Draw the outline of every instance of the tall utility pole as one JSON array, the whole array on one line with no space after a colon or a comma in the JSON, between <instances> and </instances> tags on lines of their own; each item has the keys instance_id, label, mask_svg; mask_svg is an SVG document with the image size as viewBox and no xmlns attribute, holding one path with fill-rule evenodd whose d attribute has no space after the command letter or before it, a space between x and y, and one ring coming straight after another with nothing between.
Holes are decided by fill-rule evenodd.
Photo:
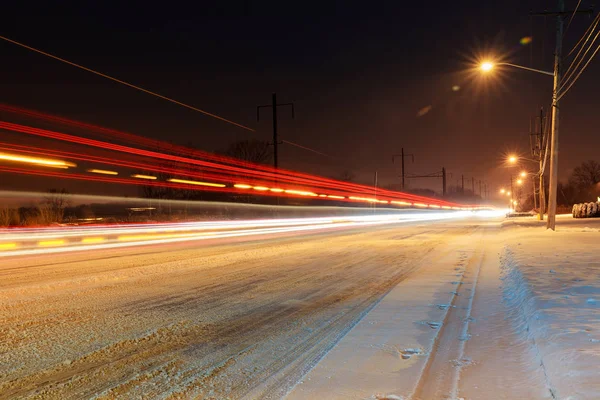
<instances>
[{"instance_id":1,"label":"tall utility pole","mask_svg":"<svg viewBox=\"0 0 600 400\"><path fill-rule=\"evenodd\" d=\"M513 177L511 174L510 179L510 208L514 210L514 196L513 181Z\"/></svg>"},{"instance_id":2,"label":"tall utility pole","mask_svg":"<svg viewBox=\"0 0 600 400\"><path fill-rule=\"evenodd\" d=\"M447 176L445 166L444 168L443 166L441 171L425 175L411 175L411 178L442 178L442 195L445 196L447 191L447 187L446 184L447 180Z\"/></svg>"},{"instance_id":3,"label":"tall utility pole","mask_svg":"<svg viewBox=\"0 0 600 400\"><path fill-rule=\"evenodd\" d=\"M378 180L378 172L376 169L374 176L374 198L377 199ZM377 207L377 201L373 202L373 210L375 211Z\"/></svg>"},{"instance_id":4,"label":"tall utility pole","mask_svg":"<svg viewBox=\"0 0 600 400\"><path fill-rule=\"evenodd\" d=\"M295 118L294 111L294 103L287 103L277 104L276 93L272 93L272 105L265 105L257 106L257 121L259 121L260 111L261 108L272 108L273 124L273 132L274 164L274 168L278 169L278 145L281 144L278 139L277 122L277 107L290 106L292 107L292 118Z\"/></svg>"},{"instance_id":5,"label":"tall utility pole","mask_svg":"<svg viewBox=\"0 0 600 400\"><path fill-rule=\"evenodd\" d=\"M558 0L558 12L561 13L557 16L556 39L556 47L554 61L554 77L552 97L552 111L551 134L550 173L549 198L548 211L547 229L555 230L555 225L557 201L558 158L559 113L558 87L561 76L561 67L563 28L564 22L562 13L564 12L564 0Z\"/></svg>"},{"instance_id":6,"label":"tall utility pole","mask_svg":"<svg viewBox=\"0 0 600 400\"><path fill-rule=\"evenodd\" d=\"M445 167L442 167L442 177L443 193L443 197L445 197L447 192L447 186L446 171Z\"/></svg>"},{"instance_id":7,"label":"tall utility pole","mask_svg":"<svg viewBox=\"0 0 600 400\"><path fill-rule=\"evenodd\" d=\"M402 147L401 152L401 154L397 155L399 154L392 155L392 160L393 164L396 157L400 157L401 159L401 168L402 186L402 190L406 189L405 188L405 157L409 157L409 155L412 159L413 164L414 162L414 154L404 154L404 150Z\"/></svg>"},{"instance_id":8,"label":"tall utility pole","mask_svg":"<svg viewBox=\"0 0 600 400\"><path fill-rule=\"evenodd\" d=\"M552 102L552 111L550 146L550 164L549 187L548 214L547 229L555 230L557 198L558 168L558 145L559 123L559 111L558 88L560 82L561 76L563 28L564 24L564 16L580 13L585 13L589 14L593 12L592 10L585 10L565 11L564 0L558 0L558 11L554 12L544 12L531 14L538 16L556 16L556 47L554 57L554 62Z\"/></svg>"}]
</instances>

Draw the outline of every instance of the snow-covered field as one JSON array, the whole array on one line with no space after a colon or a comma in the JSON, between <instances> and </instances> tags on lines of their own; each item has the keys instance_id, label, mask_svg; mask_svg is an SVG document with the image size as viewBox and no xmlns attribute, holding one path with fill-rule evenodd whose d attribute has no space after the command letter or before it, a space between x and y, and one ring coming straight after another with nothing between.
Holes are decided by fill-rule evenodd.
<instances>
[{"instance_id":1,"label":"snow-covered field","mask_svg":"<svg viewBox=\"0 0 600 400\"><path fill-rule=\"evenodd\" d=\"M548 232L535 220L477 219L377 227L246 241L225 239L213 244L186 242L158 246L96 250L92 252L6 258L0 263L0 398L210 398L369 399L600 399L600 261L596 247L600 237L600 221L560 219L557 232Z\"/></svg>"}]
</instances>

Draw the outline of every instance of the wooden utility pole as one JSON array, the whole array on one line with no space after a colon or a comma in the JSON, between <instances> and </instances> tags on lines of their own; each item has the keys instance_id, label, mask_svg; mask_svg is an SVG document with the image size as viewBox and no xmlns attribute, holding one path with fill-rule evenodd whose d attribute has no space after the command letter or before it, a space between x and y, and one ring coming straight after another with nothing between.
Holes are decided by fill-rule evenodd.
<instances>
[{"instance_id":1,"label":"wooden utility pole","mask_svg":"<svg viewBox=\"0 0 600 400\"><path fill-rule=\"evenodd\" d=\"M405 149L401 148L401 154L398 154L392 155L392 163L396 162L394 161L396 157L400 157L401 159L401 172L402 186L402 190L406 189L405 188L405 157L409 157L409 155L412 159L413 164L414 162L414 154L404 154L404 150Z\"/></svg>"},{"instance_id":2,"label":"wooden utility pole","mask_svg":"<svg viewBox=\"0 0 600 400\"><path fill-rule=\"evenodd\" d=\"M442 170L439 172L435 172L430 174L424 175L411 175L411 178L442 178L442 195L445 196L447 192L447 176L445 167L442 167Z\"/></svg>"},{"instance_id":3,"label":"wooden utility pole","mask_svg":"<svg viewBox=\"0 0 600 400\"><path fill-rule=\"evenodd\" d=\"M442 177L443 193L443 197L445 197L447 192L447 187L446 170L444 166L442 169Z\"/></svg>"},{"instance_id":4,"label":"wooden utility pole","mask_svg":"<svg viewBox=\"0 0 600 400\"><path fill-rule=\"evenodd\" d=\"M564 0L558 0L558 10L560 14L557 16L556 39L556 47L554 61L554 79L552 97L552 115L550 145L550 174L549 197L548 217L547 224L547 229L555 230L555 225L557 201L558 158L559 113L558 87L561 76L562 50L563 29L564 21L562 13L564 12Z\"/></svg>"},{"instance_id":5,"label":"wooden utility pole","mask_svg":"<svg viewBox=\"0 0 600 400\"><path fill-rule=\"evenodd\" d=\"M273 143L272 143L274 151L273 156L274 154L273 162L274 160L274 168L278 169L278 145L282 143L280 142L278 138L277 121L277 107L290 106L292 107L292 118L295 118L294 107L294 103L287 103L277 104L276 93L272 93L272 105L265 105L257 106L257 121L259 121L260 111L261 108L272 108L273 124Z\"/></svg>"},{"instance_id":6,"label":"wooden utility pole","mask_svg":"<svg viewBox=\"0 0 600 400\"><path fill-rule=\"evenodd\" d=\"M562 47L564 20L565 15L573 15L579 13L585 13L589 14L593 12L592 10L585 10L565 11L564 0L558 0L558 10L554 12L545 12L531 14L537 16L554 16L557 18L556 23L556 45L554 57L554 64L552 102L552 114L550 144L550 167L547 229L555 230L557 199L558 167L558 148L559 126L559 106L558 91L561 77L562 57Z\"/></svg>"},{"instance_id":7,"label":"wooden utility pole","mask_svg":"<svg viewBox=\"0 0 600 400\"><path fill-rule=\"evenodd\" d=\"M540 111L540 119L538 143L539 143L539 207L539 220L543 221L546 210L545 188L544 175L545 149L544 149L547 138L544 138L544 118L543 107Z\"/></svg>"}]
</instances>

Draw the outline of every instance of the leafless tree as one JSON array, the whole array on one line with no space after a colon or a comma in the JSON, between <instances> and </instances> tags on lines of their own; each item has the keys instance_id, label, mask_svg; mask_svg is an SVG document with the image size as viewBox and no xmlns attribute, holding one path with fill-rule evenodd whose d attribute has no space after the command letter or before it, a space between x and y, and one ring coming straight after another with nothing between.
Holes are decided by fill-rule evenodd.
<instances>
[{"instance_id":1,"label":"leafless tree","mask_svg":"<svg viewBox=\"0 0 600 400\"><path fill-rule=\"evenodd\" d=\"M261 164L267 164L271 162L273 154L272 155L272 150L268 142L252 139L248 140L243 140L232 143L224 152L225 155L252 163Z\"/></svg>"},{"instance_id":2,"label":"leafless tree","mask_svg":"<svg viewBox=\"0 0 600 400\"><path fill-rule=\"evenodd\" d=\"M39 214L41 218L41 223L47 223L60 222L63 220L65 209L69 204L69 193L64 189L59 190L55 189L49 189L39 209Z\"/></svg>"},{"instance_id":3,"label":"leafless tree","mask_svg":"<svg viewBox=\"0 0 600 400\"><path fill-rule=\"evenodd\" d=\"M570 179L571 183L581 189L589 189L593 187L600 182L600 164L595 161L591 160L582 163L581 165L576 167L573 172Z\"/></svg>"},{"instance_id":4,"label":"leafless tree","mask_svg":"<svg viewBox=\"0 0 600 400\"><path fill-rule=\"evenodd\" d=\"M342 181L350 182L354 181L355 177L355 175L352 171L346 170L339 175L338 179Z\"/></svg>"}]
</instances>

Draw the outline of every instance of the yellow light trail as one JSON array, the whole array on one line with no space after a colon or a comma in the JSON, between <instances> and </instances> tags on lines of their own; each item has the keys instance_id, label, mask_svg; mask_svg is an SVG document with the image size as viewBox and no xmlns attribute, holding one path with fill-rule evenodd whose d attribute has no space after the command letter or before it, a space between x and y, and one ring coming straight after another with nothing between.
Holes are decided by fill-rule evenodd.
<instances>
[{"instance_id":1,"label":"yellow light trail","mask_svg":"<svg viewBox=\"0 0 600 400\"><path fill-rule=\"evenodd\" d=\"M269 189L268 187L260 186L254 186L253 189L259 191L268 191Z\"/></svg>"},{"instance_id":2,"label":"yellow light trail","mask_svg":"<svg viewBox=\"0 0 600 400\"><path fill-rule=\"evenodd\" d=\"M168 182L185 184L202 186L215 187L220 187L218 188L226 187L226 185L224 184L220 184L207 182L195 181L179 179L168 179Z\"/></svg>"},{"instance_id":3,"label":"yellow light trail","mask_svg":"<svg viewBox=\"0 0 600 400\"><path fill-rule=\"evenodd\" d=\"M284 192L284 189L278 188L271 188L270 191L278 193Z\"/></svg>"},{"instance_id":4,"label":"yellow light trail","mask_svg":"<svg viewBox=\"0 0 600 400\"><path fill-rule=\"evenodd\" d=\"M38 242L38 246L45 247L55 246L59 246L65 244L65 240L48 240L46 241L40 241Z\"/></svg>"},{"instance_id":5,"label":"yellow light trail","mask_svg":"<svg viewBox=\"0 0 600 400\"><path fill-rule=\"evenodd\" d=\"M37 165L57 168L61 168L76 167L76 164L75 164L61 160L40 158L7 153L0 153L0 160L4 160L8 161L19 162Z\"/></svg>"},{"instance_id":6,"label":"yellow light trail","mask_svg":"<svg viewBox=\"0 0 600 400\"><path fill-rule=\"evenodd\" d=\"M102 237L91 237L87 238L83 238L81 241L82 244L92 244L104 242L106 239Z\"/></svg>"},{"instance_id":7,"label":"yellow light trail","mask_svg":"<svg viewBox=\"0 0 600 400\"><path fill-rule=\"evenodd\" d=\"M240 189L251 189L252 187L251 185L245 184L234 184L234 187Z\"/></svg>"},{"instance_id":8,"label":"yellow light trail","mask_svg":"<svg viewBox=\"0 0 600 400\"><path fill-rule=\"evenodd\" d=\"M99 174L108 175L118 175L118 172L114 171L98 169L88 169L87 172Z\"/></svg>"},{"instance_id":9,"label":"yellow light trail","mask_svg":"<svg viewBox=\"0 0 600 400\"><path fill-rule=\"evenodd\" d=\"M131 177L141 179L151 180L155 180L158 178L154 176L153 176L138 174L133 174L135 175L131 175Z\"/></svg>"},{"instance_id":10,"label":"yellow light trail","mask_svg":"<svg viewBox=\"0 0 600 400\"><path fill-rule=\"evenodd\" d=\"M399 201L391 201L392 204L401 205L405 205L409 206L413 204L409 202Z\"/></svg>"},{"instance_id":11,"label":"yellow light trail","mask_svg":"<svg viewBox=\"0 0 600 400\"><path fill-rule=\"evenodd\" d=\"M318 195L315 193L306 191L287 189L289 190L285 190L285 193L292 194L300 195L317 197Z\"/></svg>"},{"instance_id":12,"label":"yellow light trail","mask_svg":"<svg viewBox=\"0 0 600 400\"><path fill-rule=\"evenodd\" d=\"M343 196L333 195L329 195L326 197L334 199L342 199L346 198Z\"/></svg>"},{"instance_id":13,"label":"yellow light trail","mask_svg":"<svg viewBox=\"0 0 600 400\"><path fill-rule=\"evenodd\" d=\"M11 250L17 248L17 243L0 243L0 251L5 250Z\"/></svg>"},{"instance_id":14,"label":"yellow light trail","mask_svg":"<svg viewBox=\"0 0 600 400\"><path fill-rule=\"evenodd\" d=\"M357 200L371 202L377 202L377 200L372 198L367 198L351 196L348 198L352 200Z\"/></svg>"}]
</instances>

